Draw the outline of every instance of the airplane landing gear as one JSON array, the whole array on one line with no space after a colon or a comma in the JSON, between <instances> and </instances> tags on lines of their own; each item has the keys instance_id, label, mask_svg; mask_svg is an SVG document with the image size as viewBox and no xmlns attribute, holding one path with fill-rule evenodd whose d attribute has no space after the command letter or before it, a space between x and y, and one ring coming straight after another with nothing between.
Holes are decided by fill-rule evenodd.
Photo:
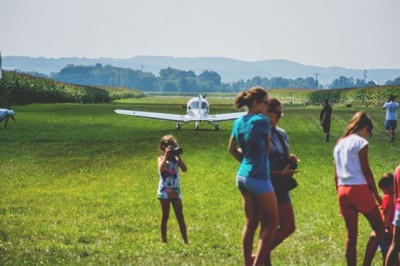
<instances>
[{"instance_id":1,"label":"airplane landing gear","mask_svg":"<svg viewBox=\"0 0 400 266\"><path fill-rule=\"evenodd\" d=\"M198 130L199 130L199 122L195 122L195 129Z\"/></svg>"},{"instance_id":2,"label":"airplane landing gear","mask_svg":"<svg viewBox=\"0 0 400 266\"><path fill-rule=\"evenodd\" d=\"M220 130L220 125L219 124L215 124L215 130L218 131Z\"/></svg>"},{"instance_id":3,"label":"airplane landing gear","mask_svg":"<svg viewBox=\"0 0 400 266\"><path fill-rule=\"evenodd\" d=\"M176 130L179 130L181 127L180 123L177 123L176 126Z\"/></svg>"}]
</instances>

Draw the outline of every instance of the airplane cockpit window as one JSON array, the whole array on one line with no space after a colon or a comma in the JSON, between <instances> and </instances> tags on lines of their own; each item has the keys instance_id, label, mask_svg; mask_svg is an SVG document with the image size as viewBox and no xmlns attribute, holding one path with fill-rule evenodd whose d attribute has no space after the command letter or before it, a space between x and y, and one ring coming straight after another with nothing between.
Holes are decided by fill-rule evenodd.
<instances>
[{"instance_id":1,"label":"airplane cockpit window","mask_svg":"<svg viewBox=\"0 0 400 266\"><path fill-rule=\"evenodd\" d=\"M208 105L204 102L202 102L201 105L201 109L208 109Z\"/></svg>"},{"instance_id":2,"label":"airplane cockpit window","mask_svg":"<svg viewBox=\"0 0 400 266\"><path fill-rule=\"evenodd\" d=\"M189 109L198 109L199 107L199 106L198 102L192 102L191 104L190 102Z\"/></svg>"}]
</instances>

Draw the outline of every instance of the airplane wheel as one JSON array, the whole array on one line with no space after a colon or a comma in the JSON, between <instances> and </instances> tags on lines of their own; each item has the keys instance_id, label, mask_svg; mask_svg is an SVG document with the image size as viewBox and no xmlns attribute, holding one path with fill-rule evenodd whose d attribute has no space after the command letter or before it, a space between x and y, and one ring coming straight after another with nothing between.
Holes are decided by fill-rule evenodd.
<instances>
[{"instance_id":1,"label":"airplane wheel","mask_svg":"<svg viewBox=\"0 0 400 266\"><path fill-rule=\"evenodd\" d=\"M217 131L221 130L220 129L220 128L219 124L216 124L215 129Z\"/></svg>"},{"instance_id":2,"label":"airplane wheel","mask_svg":"<svg viewBox=\"0 0 400 266\"><path fill-rule=\"evenodd\" d=\"M182 127L181 126L178 122L176 125L176 130L178 130Z\"/></svg>"}]
</instances>

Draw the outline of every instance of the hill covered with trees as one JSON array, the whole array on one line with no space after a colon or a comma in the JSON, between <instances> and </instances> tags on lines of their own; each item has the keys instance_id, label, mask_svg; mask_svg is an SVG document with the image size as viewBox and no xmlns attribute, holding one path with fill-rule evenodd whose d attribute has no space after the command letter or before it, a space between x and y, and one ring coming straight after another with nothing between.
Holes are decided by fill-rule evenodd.
<instances>
[{"instance_id":1,"label":"hill covered with trees","mask_svg":"<svg viewBox=\"0 0 400 266\"><path fill-rule=\"evenodd\" d=\"M269 78L257 76L245 81L241 80L231 84L223 83L220 76L217 72L205 70L197 76L193 70L188 71L175 69L170 67L159 70L159 77L149 72L127 68L114 67L110 65L104 66L98 63L95 65L90 66L74 65L69 65L65 67L58 73L54 73L50 76L54 80L76 84L85 85L113 86L131 88L136 88L145 91L170 92L236 92L255 85L259 85L268 88L296 88L309 89L322 88L317 85L316 80L310 77L306 78L286 79L279 77Z\"/></svg>"}]
</instances>

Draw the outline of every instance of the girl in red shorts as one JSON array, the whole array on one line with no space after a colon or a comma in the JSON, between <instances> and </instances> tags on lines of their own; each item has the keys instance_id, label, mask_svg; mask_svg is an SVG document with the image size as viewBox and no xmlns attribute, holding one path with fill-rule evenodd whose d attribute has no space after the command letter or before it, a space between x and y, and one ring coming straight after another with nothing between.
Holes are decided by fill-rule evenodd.
<instances>
[{"instance_id":1,"label":"girl in red shorts","mask_svg":"<svg viewBox=\"0 0 400 266\"><path fill-rule=\"evenodd\" d=\"M337 188L340 212L345 221L346 229L346 259L348 265L357 265L357 256L358 218L359 213L363 214L368 221L372 228L372 232L368 241L363 261L363 265L371 265L378 245L384 234L384 225L379 212L378 206L381 202L374 179L373 175L368 162L368 143L367 138L371 136L373 127L372 122L365 112L357 112L349 122L344 135L338 141L333 152L335 168L335 179Z\"/></svg>"}]
</instances>

